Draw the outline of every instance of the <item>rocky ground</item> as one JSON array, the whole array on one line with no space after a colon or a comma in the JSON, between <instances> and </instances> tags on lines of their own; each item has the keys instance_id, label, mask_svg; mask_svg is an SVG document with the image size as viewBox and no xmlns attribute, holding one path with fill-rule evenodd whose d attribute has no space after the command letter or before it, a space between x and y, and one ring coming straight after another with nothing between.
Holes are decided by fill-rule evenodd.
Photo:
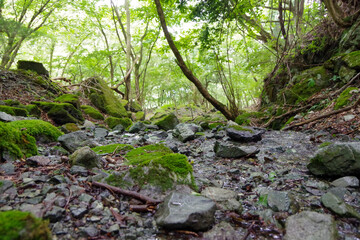
<instances>
[{"instance_id":1,"label":"rocky ground","mask_svg":"<svg viewBox=\"0 0 360 240\"><path fill-rule=\"evenodd\" d=\"M142 202L106 189L94 186L93 182L102 180L112 171L127 171L128 166L124 164L123 153L103 155L101 159L101 168L88 169L75 165L71 167L67 153L61 147L59 142L48 144L39 144L40 155L21 160L1 164L0 175L3 183L0 187L0 211L16 209L33 212L36 216L49 219L52 233L54 239L281 239L360 239L360 204L359 179L352 177L343 179L314 177L308 170L307 165L321 144L327 142L359 142L344 135L333 136L322 131L313 132L269 131L257 130L262 137L259 142L237 143L230 140L225 130L217 129L207 130L192 140L180 141L173 136L174 130L167 131L152 129L136 133L109 131L88 123L88 127L83 129L91 145L104 145L112 143L126 143L137 147L149 144L163 143L175 152L186 155L193 167L195 180L200 194L216 202L216 209L210 204L206 210L208 202L198 203L191 200L191 190L184 186L177 186L177 196L173 195L170 201L173 205L185 203L194 208L194 214L202 214L201 211L215 211L215 223L207 230L202 224L198 230L175 230L165 224L160 228L155 220L156 208L146 208L139 212L130 206L139 206ZM161 194L155 189L147 189L140 194L163 200L165 194ZM301 237L299 230L308 234L313 234L314 238ZM189 197L185 201L181 194ZM202 220L206 222L206 215ZM182 213L176 217L181 218Z\"/></svg>"}]
</instances>

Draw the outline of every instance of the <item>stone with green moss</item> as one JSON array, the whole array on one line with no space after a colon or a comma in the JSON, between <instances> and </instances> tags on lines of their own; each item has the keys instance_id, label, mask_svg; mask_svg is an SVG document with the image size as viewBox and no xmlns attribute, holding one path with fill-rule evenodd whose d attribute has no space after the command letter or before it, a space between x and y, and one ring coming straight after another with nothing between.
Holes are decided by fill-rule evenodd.
<instances>
[{"instance_id":1,"label":"stone with green moss","mask_svg":"<svg viewBox=\"0 0 360 240\"><path fill-rule=\"evenodd\" d=\"M86 81L86 85L92 87L88 89L86 93L89 97L91 101L97 108L106 113L114 117L118 117L119 118L128 116L126 110L119 100L114 94L113 92L103 79L95 78L90 78Z\"/></svg>"},{"instance_id":2,"label":"stone with green moss","mask_svg":"<svg viewBox=\"0 0 360 240\"><path fill-rule=\"evenodd\" d=\"M360 51L355 51L348 54L343 57L343 61L347 64L348 67L359 70L360 68Z\"/></svg>"},{"instance_id":3,"label":"stone with green moss","mask_svg":"<svg viewBox=\"0 0 360 240\"><path fill-rule=\"evenodd\" d=\"M354 77L357 72L356 70L349 68L345 66L341 66L339 71L339 75L341 80L346 83L351 79Z\"/></svg>"},{"instance_id":4,"label":"stone with green moss","mask_svg":"<svg viewBox=\"0 0 360 240\"><path fill-rule=\"evenodd\" d=\"M129 165L131 165L130 174L132 181L128 181L128 184L133 182L141 187L148 184L159 187L163 190L172 189L177 184L185 184L195 189L196 187L192 173L192 168L185 155L174 153L168 148L160 144L149 145L132 150L125 155ZM119 184L125 185L126 177L121 175L121 176L114 177L107 179L108 183Z\"/></svg>"},{"instance_id":5,"label":"stone with green moss","mask_svg":"<svg viewBox=\"0 0 360 240\"><path fill-rule=\"evenodd\" d=\"M129 151L133 149L134 149L134 147L128 144L108 144L110 145L99 146L92 148L91 149L97 154L106 154L115 153L119 153L123 151Z\"/></svg>"},{"instance_id":6,"label":"stone with green moss","mask_svg":"<svg viewBox=\"0 0 360 240\"><path fill-rule=\"evenodd\" d=\"M20 106L21 105L19 101L18 100L8 99L7 100L3 100L4 103L8 106Z\"/></svg>"},{"instance_id":7,"label":"stone with green moss","mask_svg":"<svg viewBox=\"0 0 360 240\"><path fill-rule=\"evenodd\" d=\"M75 108L79 109L80 108L80 104L79 97L77 95L71 94L64 94L60 96L55 99L54 100L54 101L62 103L67 103L72 104Z\"/></svg>"},{"instance_id":8,"label":"stone with green moss","mask_svg":"<svg viewBox=\"0 0 360 240\"><path fill-rule=\"evenodd\" d=\"M6 160L25 157L29 157L38 154L35 138L26 133L26 131L22 131L9 123L0 122L0 158Z\"/></svg>"},{"instance_id":9,"label":"stone with green moss","mask_svg":"<svg viewBox=\"0 0 360 240\"><path fill-rule=\"evenodd\" d=\"M244 111L244 112L237 116L235 120L236 123L240 125L250 125L251 121L251 119L257 119L263 117L265 114L261 112L248 112Z\"/></svg>"},{"instance_id":10,"label":"stone with green moss","mask_svg":"<svg viewBox=\"0 0 360 240\"><path fill-rule=\"evenodd\" d=\"M126 103L128 104L124 107L127 109L131 111L132 112L137 112L142 111L142 108L140 104L134 101L129 102L131 103Z\"/></svg>"},{"instance_id":11,"label":"stone with green moss","mask_svg":"<svg viewBox=\"0 0 360 240\"><path fill-rule=\"evenodd\" d=\"M120 124L121 125L126 129L132 125L132 123L131 119L126 117L127 118L119 118L113 117L109 117L105 119L105 123L112 129L116 126Z\"/></svg>"},{"instance_id":12,"label":"stone with green moss","mask_svg":"<svg viewBox=\"0 0 360 240\"><path fill-rule=\"evenodd\" d=\"M353 91L359 91L359 89L354 87L349 87L345 89L336 100L335 104L334 109L337 110L351 103L350 99L354 95L350 93Z\"/></svg>"},{"instance_id":13,"label":"stone with green moss","mask_svg":"<svg viewBox=\"0 0 360 240\"><path fill-rule=\"evenodd\" d=\"M28 111L29 115L29 116L33 116L39 118L40 118L41 114L41 111L39 107L33 104L30 104L23 107Z\"/></svg>"},{"instance_id":14,"label":"stone with green moss","mask_svg":"<svg viewBox=\"0 0 360 240\"><path fill-rule=\"evenodd\" d=\"M40 120L19 120L21 121L16 121L10 122L7 124L28 134L33 137L37 140L43 142L53 142L57 141L58 137L62 135L63 135L63 133L51 124L47 122Z\"/></svg>"},{"instance_id":15,"label":"stone with green moss","mask_svg":"<svg viewBox=\"0 0 360 240\"><path fill-rule=\"evenodd\" d=\"M161 129L166 130L164 131L170 130L175 128L178 123L179 125L179 121L178 119L174 113L171 113L164 116L157 120L155 120L154 125L156 125Z\"/></svg>"},{"instance_id":16,"label":"stone with green moss","mask_svg":"<svg viewBox=\"0 0 360 240\"><path fill-rule=\"evenodd\" d=\"M145 119L145 113L142 111L138 111L140 112L136 112L135 115L135 121L141 121Z\"/></svg>"},{"instance_id":17,"label":"stone with green moss","mask_svg":"<svg viewBox=\"0 0 360 240\"><path fill-rule=\"evenodd\" d=\"M215 123L211 123L208 125L210 129L214 129L218 127L218 126L223 127L225 126L225 124L221 122L213 122Z\"/></svg>"},{"instance_id":18,"label":"stone with green moss","mask_svg":"<svg viewBox=\"0 0 360 240\"><path fill-rule=\"evenodd\" d=\"M49 222L35 217L29 212L13 211L7 211L3 212L0 212L0 238L3 240L48 240L52 239L51 231L48 226Z\"/></svg>"},{"instance_id":19,"label":"stone with green moss","mask_svg":"<svg viewBox=\"0 0 360 240\"><path fill-rule=\"evenodd\" d=\"M14 116L25 116L25 117L29 115L28 111L25 109L17 107L6 106L4 105L0 105L0 111L3 112L7 113Z\"/></svg>"},{"instance_id":20,"label":"stone with green moss","mask_svg":"<svg viewBox=\"0 0 360 240\"><path fill-rule=\"evenodd\" d=\"M92 107L88 105L82 105L81 108L84 112L84 113L88 115L92 118L98 120L104 120L104 117L99 111Z\"/></svg>"},{"instance_id":21,"label":"stone with green moss","mask_svg":"<svg viewBox=\"0 0 360 240\"><path fill-rule=\"evenodd\" d=\"M80 128L74 123L67 123L61 126L61 130L66 133L75 132L80 130Z\"/></svg>"}]
</instances>

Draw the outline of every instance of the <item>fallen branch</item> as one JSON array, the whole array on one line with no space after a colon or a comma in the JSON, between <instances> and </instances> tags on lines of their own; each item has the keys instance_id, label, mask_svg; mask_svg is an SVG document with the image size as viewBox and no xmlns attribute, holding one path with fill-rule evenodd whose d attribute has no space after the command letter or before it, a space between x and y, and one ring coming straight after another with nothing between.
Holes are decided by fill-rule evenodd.
<instances>
[{"instance_id":1,"label":"fallen branch","mask_svg":"<svg viewBox=\"0 0 360 240\"><path fill-rule=\"evenodd\" d=\"M130 210L134 212L153 212L155 210L153 206L145 205L130 205Z\"/></svg>"},{"instance_id":2,"label":"fallen branch","mask_svg":"<svg viewBox=\"0 0 360 240\"><path fill-rule=\"evenodd\" d=\"M360 102L360 97L353 105L337 110L330 112L327 113L311 119L309 119L305 121L295 124L291 126L289 126L283 129L283 130L287 130L291 129L295 127L301 126L308 123L333 115L347 111L357 106Z\"/></svg>"},{"instance_id":3,"label":"fallen branch","mask_svg":"<svg viewBox=\"0 0 360 240\"><path fill-rule=\"evenodd\" d=\"M116 187L111 186L107 184L96 182L92 182L92 185L95 186L108 189L116 193L119 193L123 195L129 196L142 201L148 204L156 205L162 202L161 200L151 199L153 198L148 197L133 191L126 190Z\"/></svg>"}]
</instances>

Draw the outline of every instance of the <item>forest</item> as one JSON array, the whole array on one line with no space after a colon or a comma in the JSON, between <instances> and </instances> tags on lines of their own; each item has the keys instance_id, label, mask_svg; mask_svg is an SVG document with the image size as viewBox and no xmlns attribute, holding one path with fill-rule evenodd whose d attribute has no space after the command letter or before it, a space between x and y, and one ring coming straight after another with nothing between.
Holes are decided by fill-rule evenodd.
<instances>
[{"instance_id":1,"label":"forest","mask_svg":"<svg viewBox=\"0 0 360 240\"><path fill-rule=\"evenodd\" d=\"M360 239L360 193L359 189L360 165L360 0L76 0L0 0L0 239L217 239L327 239Z\"/></svg>"}]
</instances>

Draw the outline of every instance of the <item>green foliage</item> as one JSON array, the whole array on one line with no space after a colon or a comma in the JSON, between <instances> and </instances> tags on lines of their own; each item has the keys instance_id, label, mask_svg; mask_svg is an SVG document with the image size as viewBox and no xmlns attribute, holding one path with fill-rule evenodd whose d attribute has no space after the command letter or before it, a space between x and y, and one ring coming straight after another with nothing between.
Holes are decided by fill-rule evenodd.
<instances>
[{"instance_id":1,"label":"green foliage","mask_svg":"<svg viewBox=\"0 0 360 240\"><path fill-rule=\"evenodd\" d=\"M48 240L52 239L51 232L48 226L48 222L41 219L35 218L32 214L28 212L12 211L7 211L3 212L0 212L0 235L2 240Z\"/></svg>"},{"instance_id":2,"label":"green foliage","mask_svg":"<svg viewBox=\"0 0 360 240\"><path fill-rule=\"evenodd\" d=\"M97 154L106 154L115 153L119 153L123 151L128 151L134 149L134 147L128 144L111 144L109 145L99 146L92 148L91 149Z\"/></svg>"},{"instance_id":3,"label":"green foliage","mask_svg":"<svg viewBox=\"0 0 360 240\"><path fill-rule=\"evenodd\" d=\"M336 102L334 108L336 110L337 110L349 104L350 104L351 101L350 100L353 95L350 92L354 90L357 91L359 91L359 89L354 87L349 87L345 89L336 100Z\"/></svg>"},{"instance_id":4,"label":"green foliage","mask_svg":"<svg viewBox=\"0 0 360 240\"><path fill-rule=\"evenodd\" d=\"M92 107L87 105L82 105L81 108L84 112L84 113L88 115L94 119L99 120L104 120L104 117L99 111Z\"/></svg>"},{"instance_id":5,"label":"green foliage","mask_svg":"<svg viewBox=\"0 0 360 240\"><path fill-rule=\"evenodd\" d=\"M36 145L36 141L35 138L29 135L25 132L18 129L7 123L0 122L0 156L2 156L5 152L12 156L16 158L20 158L25 156L28 157L35 155L38 153Z\"/></svg>"},{"instance_id":6,"label":"green foliage","mask_svg":"<svg viewBox=\"0 0 360 240\"><path fill-rule=\"evenodd\" d=\"M12 127L22 131L38 140L46 138L49 141L53 141L53 142L57 141L58 137L62 135L63 135L63 133L51 124L47 122L40 120L23 120L19 121L14 121L7 124Z\"/></svg>"},{"instance_id":7,"label":"green foliage","mask_svg":"<svg viewBox=\"0 0 360 240\"><path fill-rule=\"evenodd\" d=\"M121 118L113 117L109 117L105 119L105 123L107 124L110 129L114 128L115 126L120 124L126 129L132 125L132 122L130 118Z\"/></svg>"},{"instance_id":8,"label":"green foliage","mask_svg":"<svg viewBox=\"0 0 360 240\"><path fill-rule=\"evenodd\" d=\"M258 204L262 205L263 206L267 207L268 203L268 196L269 195L266 194L262 195L259 197Z\"/></svg>"}]
</instances>

